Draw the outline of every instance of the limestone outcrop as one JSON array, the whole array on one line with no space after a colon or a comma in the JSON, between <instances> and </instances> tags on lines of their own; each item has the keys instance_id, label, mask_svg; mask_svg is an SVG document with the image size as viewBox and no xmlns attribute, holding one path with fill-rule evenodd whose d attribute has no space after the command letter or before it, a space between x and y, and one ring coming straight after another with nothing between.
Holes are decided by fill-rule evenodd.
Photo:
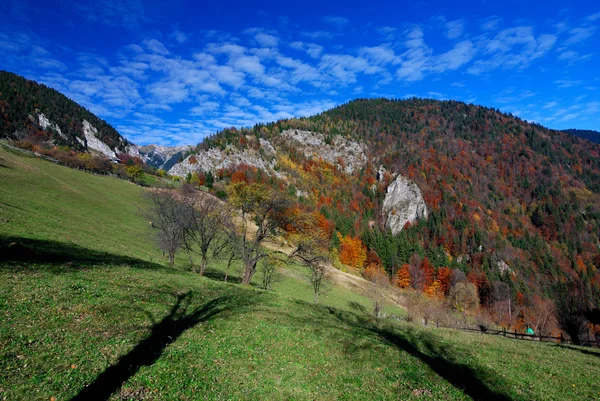
<instances>
[{"instance_id":1,"label":"limestone outcrop","mask_svg":"<svg viewBox=\"0 0 600 401\"><path fill-rule=\"evenodd\" d=\"M413 223L418 220L427 218L428 212L427 208L420 189L415 182L399 174L394 182L387 188L387 192L384 199L382 211L386 227L390 229L394 235L399 233L404 227L407 222Z\"/></svg>"}]
</instances>

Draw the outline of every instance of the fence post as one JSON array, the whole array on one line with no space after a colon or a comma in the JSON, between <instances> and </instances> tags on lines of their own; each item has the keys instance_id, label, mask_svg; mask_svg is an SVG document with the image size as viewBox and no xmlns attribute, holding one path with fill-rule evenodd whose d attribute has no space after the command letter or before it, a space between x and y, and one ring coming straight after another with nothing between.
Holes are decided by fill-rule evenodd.
<instances>
[{"instance_id":1,"label":"fence post","mask_svg":"<svg viewBox=\"0 0 600 401\"><path fill-rule=\"evenodd\" d=\"M517 331L515 328L514 333L515 339L518 339L517 335Z\"/></svg>"},{"instance_id":2,"label":"fence post","mask_svg":"<svg viewBox=\"0 0 600 401\"><path fill-rule=\"evenodd\" d=\"M588 346L590 342L590 333L588 329L587 334L587 339L586 346Z\"/></svg>"},{"instance_id":3,"label":"fence post","mask_svg":"<svg viewBox=\"0 0 600 401\"><path fill-rule=\"evenodd\" d=\"M563 333L561 331L560 336L560 343L564 343Z\"/></svg>"}]
</instances>

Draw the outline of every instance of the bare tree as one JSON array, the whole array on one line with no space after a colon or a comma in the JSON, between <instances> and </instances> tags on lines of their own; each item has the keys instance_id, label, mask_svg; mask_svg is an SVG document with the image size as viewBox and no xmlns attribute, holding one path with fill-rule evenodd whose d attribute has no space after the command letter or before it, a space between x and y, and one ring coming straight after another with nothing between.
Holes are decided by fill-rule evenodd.
<instances>
[{"instance_id":1,"label":"bare tree","mask_svg":"<svg viewBox=\"0 0 600 401\"><path fill-rule=\"evenodd\" d=\"M231 214L229 208L220 201L212 196L201 192L195 191L185 196L184 201L187 206L185 209L185 213L182 218L184 226L183 235L184 246L187 252L191 254L197 254L201 258L199 270L200 275L204 274L209 263L213 260L224 255L228 247L229 240L228 233L231 223Z\"/></svg>"},{"instance_id":2,"label":"bare tree","mask_svg":"<svg viewBox=\"0 0 600 401\"><path fill-rule=\"evenodd\" d=\"M298 237L298 244L296 249L289 255L289 259L298 261L303 265L308 268L308 277L313 290L314 303L317 304L319 300L319 296L332 288L332 282L329 270L326 264L328 261L324 251L326 248L323 238L317 235L312 235L308 232L303 235Z\"/></svg>"},{"instance_id":3,"label":"bare tree","mask_svg":"<svg viewBox=\"0 0 600 401\"><path fill-rule=\"evenodd\" d=\"M262 288L265 290L271 290L271 285L275 280L278 268L283 262L282 260L274 255L270 255L270 256L262 260L260 264L260 270L262 274Z\"/></svg>"},{"instance_id":4,"label":"bare tree","mask_svg":"<svg viewBox=\"0 0 600 401\"><path fill-rule=\"evenodd\" d=\"M465 274L462 270L458 269L455 269L452 271L451 284L452 287L459 283L463 282L467 282L467 279Z\"/></svg>"},{"instance_id":5,"label":"bare tree","mask_svg":"<svg viewBox=\"0 0 600 401\"><path fill-rule=\"evenodd\" d=\"M145 211L146 216L151 220L151 226L157 230L156 235L156 242L160 249L168 256L169 264L173 266L176 252L183 246L183 217L186 213L186 205L177 198L175 191L156 189L148 191L146 195L151 202L149 209Z\"/></svg>"},{"instance_id":6,"label":"bare tree","mask_svg":"<svg viewBox=\"0 0 600 401\"><path fill-rule=\"evenodd\" d=\"M385 297L385 290L391 287L391 283L388 275L381 267L377 266L371 270L371 274L368 276L368 280L372 282L373 286L369 290L369 295L373 302L373 311L376 318L379 318L384 305Z\"/></svg>"},{"instance_id":7,"label":"bare tree","mask_svg":"<svg viewBox=\"0 0 600 401\"><path fill-rule=\"evenodd\" d=\"M294 223L292 214L288 213L291 205L290 201L275 191L268 188L262 184L255 184L235 183L229 187L229 198L231 205L241 211L239 227L236 228L240 233L240 253L244 268L244 273L242 279L242 284L249 285L256 271L257 263L272 253L262 245L265 241L276 237L279 229Z\"/></svg>"},{"instance_id":8,"label":"bare tree","mask_svg":"<svg viewBox=\"0 0 600 401\"><path fill-rule=\"evenodd\" d=\"M412 291L405 296L405 302L404 304L408 314L407 319L409 321L416 321L420 320L422 324L426 326L431 322L438 324L446 320L447 316L443 303L436 299L432 299L425 296L417 291Z\"/></svg>"},{"instance_id":9,"label":"bare tree","mask_svg":"<svg viewBox=\"0 0 600 401\"><path fill-rule=\"evenodd\" d=\"M530 306L527 311L526 318L527 316L527 322L541 339L541 337L550 335L552 328L555 327L555 322L553 312L554 304L549 300L543 299L537 295L534 295Z\"/></svg>"},{"instance_id":10,"label":"bare tree","mask_svg":"<svg viewBox=\"0 0 600 401\"><path fill-rule=\"evenodd\" d=\"M228 239L224 253L227 263L225 272L224 281L227 282L228 280L230 270L234 262L241 260L241 253L240 251L241 247L240 243L241 239L237 233L234 226L230 225L227 231Z\"/></svg>"},{"instance_id":11,"label":"bare tree","mask_svg":"<svg viewBox=\"0 0 600 401\"><path fill-rule=\"evenodd\" d=\"M474 318L478 329L484 333L488 331L492 327L493 321L489 311L484 308L480 308L475 314Z\"/></svg>"},{"instance_id":12,"label":"bare tree","mask_svg":"<svg viewBox=\"0 0 600 401\"><path fill-rule=\"evenodd\" d=\"M324 263L319 263L313 262L305 265L308 267L309 275L309 279L312 286L313 292L313 300L316 305L319 301L319 297L323 294L331 289L333 283L327 267Z\"/></svg>"},{"instance_id":13,"label":"bare tree","mask_svg":"<svg viewBox=\"0 0 600 401\"><path fill-rule=\"evenodd\" d=\"M424 289L426 277L425 278L425 273L423 269L421 269L422 258L417 254L413 254L410 260L409 268L410 280L411 287L416 290L422 291Z\"/></svg>"},{"instance_id":14,"label":"bare tree","mask_svg":"<svg viewBox=\"0 0 600 401\"><path fill-rule=\"evenodd\" d=\"M507 283L503 282L495 281L492 285L492 294L493 302L492 307L499 322L503 324L507 323L509 326L512 325L512 296L510 287Z\"/></svg>"}]
</instances>

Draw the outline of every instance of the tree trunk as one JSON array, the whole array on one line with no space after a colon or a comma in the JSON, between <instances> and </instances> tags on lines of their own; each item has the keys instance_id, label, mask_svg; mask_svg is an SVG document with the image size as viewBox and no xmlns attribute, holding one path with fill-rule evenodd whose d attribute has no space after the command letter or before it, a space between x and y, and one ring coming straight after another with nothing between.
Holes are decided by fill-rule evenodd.
<instances>
[{"instance_id":1,"label":"tree trunk","mask_svg":"<svg viewBox=\"0 0 600 401\"><path fill-rule=\"evenodd\" d=\"M257 263L248 262L250 263L245 263L245 269L241 284L246 285L250 285L250 283L255 272L256 264Z\"/></svg>"},{"instance_id":2,"label":"tree trunk","mask_svg":"<svg viewBox=\"0 0 600 401\"><path fill-rule=\"evenodd\" d=\"M207 266L207 262L205 257L203 257L201 261L199 273L199 275L203 276L205 273Z\"/></svg>"},{"instance_id":3,"label":"tree trunk","mask_svg":"<svg viewBox=\"0 0 600 401\"><path fill-rule=\"evenodd\" d=\"M581 345L581 344L578 331L574 330L569 331L571 332L567 332L567 333L569 336L573 345L577 345L577 346Z\"/></svg>"}]
</instances>

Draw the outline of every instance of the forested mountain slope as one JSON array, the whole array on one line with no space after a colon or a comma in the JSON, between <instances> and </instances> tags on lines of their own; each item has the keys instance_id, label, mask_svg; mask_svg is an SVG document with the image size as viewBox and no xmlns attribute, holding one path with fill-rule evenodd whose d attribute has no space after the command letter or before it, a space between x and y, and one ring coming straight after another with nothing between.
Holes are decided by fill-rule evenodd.
<instances>
[{"instance_id":1,"label":"forested mountain slope","mask_svg":"<svg viewBox=\"0 0 600 401\"><path fill-rule=\"evenodd\" d=\"M228 129L206 139L197 149L198 174L202 179L203 153L218 150L247 154L252 151L269 161L270 173L264 174L258 165L241 164L218 169L217 180L237 179L268 182L298 196L300 208L317 213L330 237L330 248L342 249L346 240L359 237L368 249L371 262L379 260L391 275L404 265L411 265L414 273L424 269L421 288L425 289L439 278L440 268L461 269L478 288L483 305L491 303L494 282L506 282L515 298L525 302L536 293L550 293L558 284L581 280L588 295L597 299L600 285L599 219L600 215L600 146L563 133L532 124L493 109L453 101L360 99L310 118L285 120L244 130ZM410 224L396 237L386 231L381 209L386 190L397 172L418 184L429 211L429 217ZM361 167L350 172L344 167L344 158L325 161L324 152L303 152L284 134L290 131L319 133L325 144L338 143L342 139L363 149L367 160ZM362 256L355 262L363 267L369 264L369 257Z\"/></svg>"},{"instance_id":2,"label":"forested mountain slope","mask_svg":"<svg viewBox=\"0 0 600 401\"><path fill-rule=\"evenodd\" d=\"M109 124L84 108L57 91L46 86L26 79L10 72L0 71L0 137L17 138L34 135L38 136L42 140L50 140L59 145L65 145L77 150L86 150L90 148L96 148L103 153L137 153L131 147L131 143L124 138Z\"/></svg>"},{"instance_id":3,"label":"forested mountain slope","mask_svg":"<svg viewBox=\"0 0 600 401\"><path fill-rule=\"evenodd\" d=\"M565 130L561 131L569 134L580 137L596 143L600 143L600 132L592 130L569 129Z\"/></svg>"}]
</instances>

